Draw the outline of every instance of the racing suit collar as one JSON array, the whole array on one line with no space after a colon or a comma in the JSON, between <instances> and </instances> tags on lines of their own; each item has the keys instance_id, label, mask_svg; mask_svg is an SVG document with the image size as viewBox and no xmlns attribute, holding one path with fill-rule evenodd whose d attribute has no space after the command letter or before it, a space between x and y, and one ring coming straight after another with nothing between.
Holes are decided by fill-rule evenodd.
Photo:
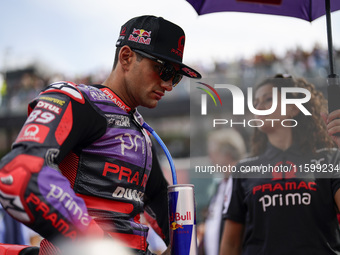
<instances>
[{"instance_id":1,"label":"racing suit collar","mask_svg":"<svg viewBox=\"0 0 340 255\"><path fill-rule=\"evenodd\" d=\"M141 126L143 125L144 121L143 117L142 116L138 111L137 109L132 109L117 95L113 92L110 88L100 84L96 84L92 86L94 86L98 88L102 91L119 107L126 112L131 114L132 115L134 120Z\"/></svg>"},{"instance_id":2,"label":"racing suit collar","mask_svg":"<svg viewBox=\"0 0 340 255\"><path fill-rule=\"evenodd\" d=\"M115 93L108 87L102 85L101 84L99 89L105 93L115 104L123 110L128 113L131 111L131 107L130 107Z\"/></svg>"}]
</instances>

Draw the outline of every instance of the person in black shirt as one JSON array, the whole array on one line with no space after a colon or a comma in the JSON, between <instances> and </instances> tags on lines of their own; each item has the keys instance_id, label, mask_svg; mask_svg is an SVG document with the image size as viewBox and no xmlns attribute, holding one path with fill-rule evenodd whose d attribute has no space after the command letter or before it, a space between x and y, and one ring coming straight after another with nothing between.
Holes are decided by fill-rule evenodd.
<instances>
[{"instance_id":1,"label":"person in black shirt","mask_svg":"<svg viewBox=\"0 0 340 255\"><path fill-rule=\"evenodd\" d=\"M340 231L337 219L337 209L340 205L340 185L339 152L327 131L332 135L338 130L339 121L331 122L340 113L331 113L328 117L329 123L327 127L320 116L325 110L326 101L320 92L316 91L315 87L303 79L294 79L290 77L281 76L267 79L259 84L255 89L254 96L254 108L258 110L269 110L274 103L272 89L277 88L278 92L277 109L268 116L254 116L260 120L269 119L278 120L271 122L265 121L255 130L252 142L252 157L241 161L237 167L238 171L233 177L233 192L228 211L223 216L226 220L221 245L220 254L264 255L297 254L321 255L340 254ZM284 88L301 88L310 90L311 97L303 106L311 115L307 114L294 104L286 104L286 115L281 114L281 102L280 97ZM304 97L303 93L293 92L286 94L287 98L299 100ZM285 119L285 125L281 124Z\"/></svg>"}]
</instances>

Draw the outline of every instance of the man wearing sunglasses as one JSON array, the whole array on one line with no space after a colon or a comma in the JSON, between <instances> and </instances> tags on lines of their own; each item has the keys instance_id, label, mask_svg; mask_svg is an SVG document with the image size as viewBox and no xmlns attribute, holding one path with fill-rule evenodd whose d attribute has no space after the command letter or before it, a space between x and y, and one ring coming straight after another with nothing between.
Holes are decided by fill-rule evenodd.
<instances>
[{"instance_id":1,"label":"man wearing sunglasses","mask_svg":"<svg viewBox=\"0 0 340 255\"><path fill-rule=\"evenodd\" d=\"M171 91L181 80L183 75L192 78L202 78L198 72L182 63L184 47L185 37L183 30L178 26L161 18L153 18L158 22L152 22L150 18L142 18L138 19L139 24L134 18L122 26L119 38L116 44L117 48L113 72L103 84L113 89L130 107L134 108L140 105L151 108L155 107L157 103L164 95L166 91ZM126 83L124 79L130 77L135 80L130 83ZM123 81L118 81L121 77ZM121 85L126 84L126 86Z\"/></svg>"},{"instance_id":2,"label":"man wearing sunglasses","mask_svg":"<svg viewBox=\"0 0 340 255\"><path fill-rule=\"evenodd\" d=\"M4 208L11 216L27 225L45 238L41 243L39 254L56 254L59 242L67 240L78 240L82 237L91 234L110 237L121 241L136 254L150 254L146 240L148 228L140 222L140 214L145 210L146 217L165 242L169 245L167 201L167 184L152 148L150 139L147 133L142 127L143 120L136 108L140 106L154 108L163 96L179 83L183 75L193 78L202 77L198 72L182 63L185 37L183 30L178 26L160 17L148 16L140 16L132 19L122 26L118 40L114 66L108 78L100 85L75 84L71 82L57 82L48 86L29 105L29 115L10 152L0 161L0 201Z\"/></svg>"}]
</instances>

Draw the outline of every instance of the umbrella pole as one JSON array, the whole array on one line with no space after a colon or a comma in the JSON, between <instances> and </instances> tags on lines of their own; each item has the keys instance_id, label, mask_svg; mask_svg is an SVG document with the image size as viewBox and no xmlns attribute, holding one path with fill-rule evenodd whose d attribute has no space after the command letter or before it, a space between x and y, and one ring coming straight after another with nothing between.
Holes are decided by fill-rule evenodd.
<instances>
[{"instance_id":1,"label":"umbrella pole","mask_svg":"<svg viewBox=\"0 0 340 255\"><path fill-rule=\"evenodd\" d=\"M332 30L331 17L330 0L325 0L326 12L326 18L327 34L328 48L329 60L330 76L334 77L335 76L334 69L334 64L333 47Z\"/></svg>"},{"instance_id":2,"label":"umbrella pole","mask_svg":"<svg viewBox=\"0 0 340 255\"><path fill-rule=\"evenodd\" d=\"M329 113L337 109L340 109L340 84L339 77L338 75L334 73L334 66L333 47L332 36L331 19L331 15L330 0L325 0L326 14L327 36L328 44L329 64L330 72L327 79L328 86L327 91L328 89L328 109Z\"/></svg>"}]
</instances>

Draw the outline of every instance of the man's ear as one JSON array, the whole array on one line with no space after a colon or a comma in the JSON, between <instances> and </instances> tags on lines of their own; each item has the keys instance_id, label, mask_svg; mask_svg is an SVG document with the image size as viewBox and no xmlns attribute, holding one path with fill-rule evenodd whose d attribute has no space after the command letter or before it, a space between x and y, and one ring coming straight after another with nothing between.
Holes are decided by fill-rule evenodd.
<instances>
[{"instance_id":1,"label":"man's ear","mask_svg":"<svg viewBox=\"0 0 340 255\"><path fill-rule=\"evenodd\" d=\"M128 70L132 62L133 58L133 53L130 47L125 45L125 46L122 47L119 53L119 57L118 59L123 69L124 70Z\"/></svg>"}]
</instances>

